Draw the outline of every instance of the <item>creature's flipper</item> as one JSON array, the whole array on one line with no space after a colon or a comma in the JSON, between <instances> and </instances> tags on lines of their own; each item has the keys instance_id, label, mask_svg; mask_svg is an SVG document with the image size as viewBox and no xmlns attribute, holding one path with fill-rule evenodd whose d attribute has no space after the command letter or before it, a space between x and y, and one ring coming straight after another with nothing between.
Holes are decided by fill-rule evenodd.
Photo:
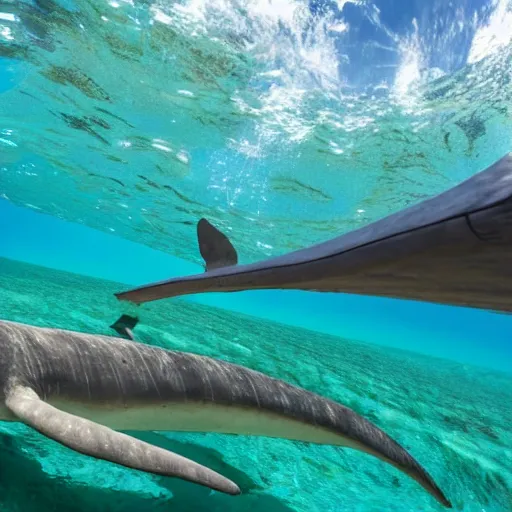
<instances>
[{"instance_id":1,"label":"creature's flipper","mask_svg":"<svg viewBox=\"0 0 512 512\"><path fill-rule=\"evenodd\" d=\"M121 336L129 339L134 340L133 332L132 331L138 323L139 319L135 317L129 315L123 314L119 319L109 327L113 329Z\"/></svg>"},{"instance_id":2,"label":"creature's flipper","mask_svg":"<svg viewBox=\"0 0 512 512\"><path fill-rule=\"evenodd\" d=\"M137 304L188 294L273 289L291 289L359 294L512 312L512 176L512 151L483 171L474 175L451 189L353 231L319 244L251 264L226 267L207 272L156 282L116 294L117 299Z\"/></svg>"},{"instance_id":3,"label":"creature's flipper","mask_svg":"<svg viewBox=\"0 0 512 512\"><path fill-rule=\"evenodd\" d=\"M199 249L206 265L206 271L209 271L228 266L235 266L238 262L238 256L236 250L231 243L225 234L220 231L205 219L201 218L197 225L197 233Z\"/></svg>"},{"instance_id":4,"label":"creature's flipper","mask_svg":"<svg viewBox=\"0 0 512 512\"><path fill-rule=\"evenodd\" d=\"M240 494L240 490L236 484L213 471L186 458L136 439L80 417L59 410L45 402L31 388L16 386L7 394L6 405L19 419L48 437L78 452L97 458L113 462L123 466L155 474L175 477L190 481L232 495Z\"/></svg>"}]
</instances>

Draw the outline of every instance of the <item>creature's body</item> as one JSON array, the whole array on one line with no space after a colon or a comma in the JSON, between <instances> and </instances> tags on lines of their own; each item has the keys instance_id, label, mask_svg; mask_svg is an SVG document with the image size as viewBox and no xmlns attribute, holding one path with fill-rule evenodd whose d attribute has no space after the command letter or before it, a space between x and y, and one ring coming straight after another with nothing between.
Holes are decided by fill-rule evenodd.
<instances>
[{"instance_id":1,"label":"creature's body","mask_svg":"<svg viewBox=\"0 0 512 512\"><path fill-rule=\"evenodd\" d=\"M512 185L512 152L490 167L444 193L357 230L315 246L249 265L237 265L237 254L228 239L202 218L198 225L198 237L201 254L205 260L207 272L147 285L115 295L120 299L140 304L146 302L180 295L211 292L221 292L276 288L349 293L382 296L512 312Z\"/></svg>"},{"instance_id":2,"label":"creature's body","mask_svg":"<svg viewBox=\"0 0 512 512\"><path fill-rule=\"evenodd\" d=\"M370 454L394 466L416 480L443 505L450 507L450 503L426 471L399 445L378 428L351 410L335 402L241 366L192 354L169 351L121 339L36 327L10 322L0 322L0 388L5 405L0 411L0 419L24 422L51 438L79 452L148 472L182 478L231 494L241 492L235 484L218 474L185 458L130 437L114 430L172 430L257 435L350 447Z\"/></svg>"}]
</instances>

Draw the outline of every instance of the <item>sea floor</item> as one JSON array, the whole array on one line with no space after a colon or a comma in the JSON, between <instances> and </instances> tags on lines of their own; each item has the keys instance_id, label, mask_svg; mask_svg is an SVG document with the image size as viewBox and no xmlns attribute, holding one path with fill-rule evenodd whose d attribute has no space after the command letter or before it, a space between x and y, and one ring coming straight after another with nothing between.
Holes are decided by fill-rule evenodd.
<instances>
[{"instance_id":1,"label":"sea floor","mask_svg":"<svg viewBox=\"0 0 512 512\"><path fill-rule=\"evenodd\" d=\"M245 365L342 402L367 417L406 447L428 470L454 505L454 509L469 512L512 512L512 376L407 352L366 344L265 321L174 298L138 308L141 320L134 333L140 342L212 356ZM20 424L0 423L0 511L136 511L251 511L278 512L301 511L431 511L444 510L411 479L374 458L352 450L261 438L207 434L160 433L148 432L136 436L179 453L216 470L238 483L244 493L234 498L176 479L152 476L77 454ZM125 286L0 258L0 318L37 325L114 335L109 326L124 310L112 294Z\"/></svg>"}]
</instances>

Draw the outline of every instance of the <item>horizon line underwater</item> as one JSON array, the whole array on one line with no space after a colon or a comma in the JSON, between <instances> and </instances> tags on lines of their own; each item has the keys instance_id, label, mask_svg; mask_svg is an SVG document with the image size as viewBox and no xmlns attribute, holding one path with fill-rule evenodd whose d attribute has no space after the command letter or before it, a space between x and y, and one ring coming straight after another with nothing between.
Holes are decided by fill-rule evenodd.
<instances>
[{"instance_id":1,"label":"horizon line underwater","mask_svg":"<svg viewBox=\"0 0 512 512\"><path fill-rule=\"evenodd\" d=\"M8 512L159 512L165 510L223 512L439 512L448 508L462 512L512 512L512 268L512 4L510 0L407 2L403 0L25 0L0 4L0 389L0 510Z\"/></svg>"},{"instance_id":2,"label":"horizon line underwater","mask_svg":"<svg viewBox=\"0 0 512 512\"><path fill-rule=\"evenodd\" d=\"M398 299L324 292L320 293L292 290L258 290L240 292L235 295L218 292L190 295L183 299L276 322L316 331L338 337L385 346L480 367L511 373L512 369L509 359L512 355L508 332L512 329L512 316L495 311ZM114 282L127 286L162 280L172 275L193 275L203 268L186 260L83 226L79 226L0 200L0 225L5 241L0 257L53 269ZM419 335L420 330L429 343L425 345L421 342L412 345L410 340ZM368 311L372 311L372 326L363 320L368 317ZM136 309L127 308L130 313L145 315ZM486 335L489 343L482 347L481 340ZM113 308L120 313L123 309L122 303ZM307 300L313 293L316 303ZM430 317L436 317L436 324L432 324ZM53 233L51 239L46 236L47 232Z\"/></svg>"}]
</instances>

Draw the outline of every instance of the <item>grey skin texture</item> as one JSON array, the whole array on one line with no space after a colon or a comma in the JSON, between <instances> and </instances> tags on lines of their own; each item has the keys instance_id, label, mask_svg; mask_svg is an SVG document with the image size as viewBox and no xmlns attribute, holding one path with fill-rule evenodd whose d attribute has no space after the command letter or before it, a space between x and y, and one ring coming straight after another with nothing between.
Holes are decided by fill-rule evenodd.
<instances>
[{"instance_id":1,"label":"grey skin texture","mask_svg":"<svg viewBox=\"0 0 512 512\"><path fill-rule=\"evenodd\" d=\"M268 436L315 443L337 445L360 450L394 466L415 480L446 508L452 506L430 476L408 452L376 426L343 405L241 366L193 354L170 351L122 339L0 321L0 384L5 405L0 410L0 420L21 421L67 447L90 456L147 472L181 478L233 495L241 493L237 485L211 470L175 454L123 434L118 430L173 430Z\"/></svg>"},{"instance_id":2,"label":"grey skin texture","mask_svg":"<svg viewBox=\"0 0 512 512\"><path fill-rule=\"evenodd\" d=\"M197 235L199 250L205 262L205 270L210 271L223 267L236 265L238 262L238 255L236 250L226 235L225 235L205 219L201 219L198 223L197 228Z\"/></svg>"},{"instance_id":3,"label":"grey skin texture","mask_svg":"<svg viewBox=\"0 0 512 512\"><path fill-rule=\"evenodd\" d=\"M116 294L118 299L138 304L180 295L213 292L229 292L259 289L293 289L381 296L512 312L512 182L512 153L507 155L488 168L444 193L354 231L318 245L253 264L225 266L226 257L207 262L207 272L151 284ZM197 230L201 246L201 235L210 238L202 245L211 246L217 242L214 230ZM217 252L210 250L206 257L215 258L215 254L231 254L225 241L219 241L221 248Z\"/></svg>"}]
</instances>

